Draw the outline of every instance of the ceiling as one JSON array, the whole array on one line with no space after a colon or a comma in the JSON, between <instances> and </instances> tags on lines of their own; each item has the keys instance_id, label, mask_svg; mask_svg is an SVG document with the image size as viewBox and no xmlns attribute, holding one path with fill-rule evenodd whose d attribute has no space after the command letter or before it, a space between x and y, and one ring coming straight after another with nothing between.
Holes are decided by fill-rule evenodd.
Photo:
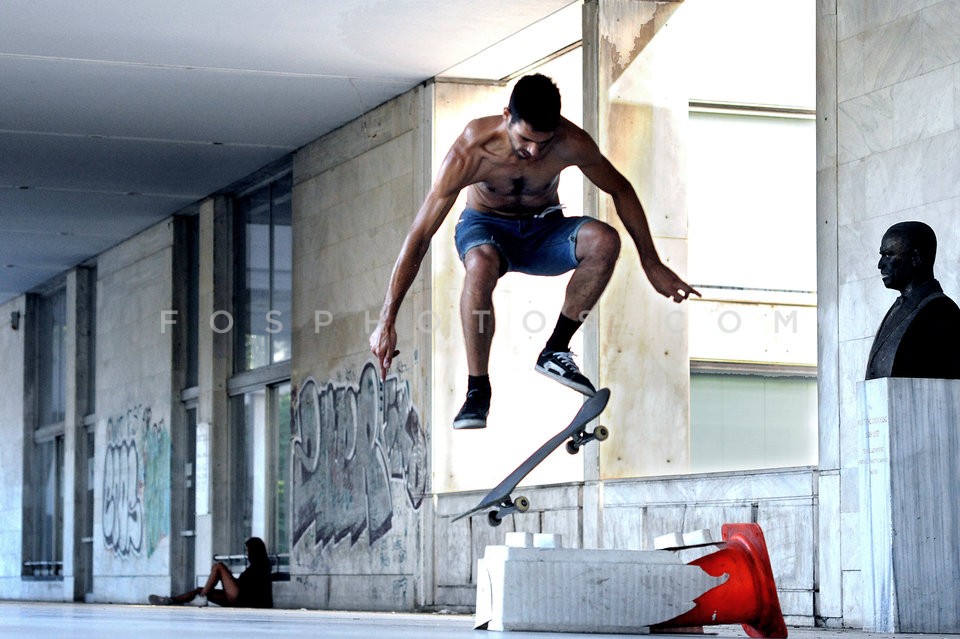
<instances>
[{"instance_id":1,"label":"ceiling","mask_svg":"<svg viewBox=\"0 0 960 639\"><path fill-rule=\"evenodd\" d=\"M164 218L221 189L430 78L440 76L500 79L580 39L580 0L265 0L237 0L227 3L210 0L100 0L91 3L62 0L4 0L0 5L0 303L30 290Z\"/></svg>"}]
</instances>

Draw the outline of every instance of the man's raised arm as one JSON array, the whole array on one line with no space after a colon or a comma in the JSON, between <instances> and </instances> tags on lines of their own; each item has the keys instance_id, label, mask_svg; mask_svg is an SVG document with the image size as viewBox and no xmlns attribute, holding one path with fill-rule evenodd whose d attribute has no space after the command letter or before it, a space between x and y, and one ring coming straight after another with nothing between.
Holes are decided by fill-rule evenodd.
<instances>
[{"instance_id":1,"label":"man's raised arm","mask_svg":"<svg viewBox=\"0 0 960 639\"><path fill-rule=\"evenodd\" d=\"M405 296L414 282L432 239L455 202L461 189L469 183L476 169L475 162L471 162L464 151L464 136L460 137L448 153L442 165L437 178L414 220L403 243L389 280L377 327L370 337L370 349L380 365L381 380L385 378L396 354L397 335L395 328L396 317Z\"/></svg>"}]
</instances>

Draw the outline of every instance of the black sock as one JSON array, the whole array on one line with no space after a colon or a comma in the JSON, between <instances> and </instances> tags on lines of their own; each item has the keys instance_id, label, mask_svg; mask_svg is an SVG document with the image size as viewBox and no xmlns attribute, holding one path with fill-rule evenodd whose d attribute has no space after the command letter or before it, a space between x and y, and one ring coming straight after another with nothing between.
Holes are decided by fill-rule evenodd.
<instances>
[{"instance_id":1,"label":"black sock","mask_svg":"<svg viewBox=\"0 0 960 639\"><path fill-rule=\"evenodd\" d=\"M480 375L476 376L472 375L468 375L468 383L467 390L468 394L472 391L476 390L487 397L491 397L491 387L489 377L489 375Z\"/></svg>"},{"instance_id":2,"label":"black sock","mask_svg":"<svg viewBox=\"0 0 960 639\"><path fill-rule=\"evenodd\" d=\"M562 314L560 314L553 333L545 345L545 349L556 352L560 352L569 351L569 343L572 337L581 326L582 322L569 318Z\"/></svg>"}]
</instances>

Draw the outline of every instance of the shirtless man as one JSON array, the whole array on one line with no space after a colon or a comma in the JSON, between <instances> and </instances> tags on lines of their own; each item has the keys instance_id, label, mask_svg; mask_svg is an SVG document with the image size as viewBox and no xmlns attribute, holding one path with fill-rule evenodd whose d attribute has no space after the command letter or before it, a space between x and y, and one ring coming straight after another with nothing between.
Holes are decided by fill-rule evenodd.
<instances>
[{"instance_id":1,"label":"shirtless man","mask_svg":"<svg viewBox=\"0 0 960 639\"><path fill-rule=\"evenodd\" d=\"M679 303L697 292L663 264L657 254L640 200L626 178L603 156L593 139L583 130L560 115L560 93L551 79L539 74L519 79L502 114L472 120L450 149L432 187L409 230L390 278L378 324L370 339L371 352L377 357L383 379L397 353L395 322L402 301L413 282L432 239L463 188L468 189L467 203L456 228L456 245L466 272L460 307L468 364L468 395L453 424L455 429L484 428L491 398L488 364L494 326L492 294L499 278L510 271L546 276L572 271L557 325L537 360L536 370L588 396L595 393L594 385L580 372L569 350L569 342L609 282L621 247L617 230L591 217L564 217L558 197L559 174L564 168L576 165L587 178L613 198L616 211L638 249L642 267L655 290Z\"/></svg>"}]
</instances>

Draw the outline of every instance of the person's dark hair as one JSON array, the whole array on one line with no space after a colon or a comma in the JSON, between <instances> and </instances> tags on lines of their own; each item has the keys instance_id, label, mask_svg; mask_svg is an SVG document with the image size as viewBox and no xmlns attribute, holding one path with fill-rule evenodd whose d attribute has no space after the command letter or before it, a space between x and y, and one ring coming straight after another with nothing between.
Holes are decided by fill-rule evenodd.
<instances>
[{"instance_id":1,"label":"person's dark hair","mask_svg":"<svg viewBox=\"0 0 960 639\"><path fill-rule=\"evenodd\" d=\"M937 242L936 235L931 227L924 223L916 221L905 221L893 225L887 230L887 234L899 236L907 242L912 250L916 251L923 259L925 265L932 267L936 258Z\"/></svg>"},{"instance_id":2,"label":"person's dark hair","mask_svg":"<svg viewBox=\"0 0 960 639\"><path fill-rule=\"evenodd\" d=\"M541 74L523 76L516 84L511 94L508 107L511 114L511 122L524 121L534 130L541 132L551 132L557 128L560 121L561 99L559 90L554 82L548 77Z\"/></svg>"},{"instance_id":3,"label":"person's dark hair","mask_svg":"<svg viewBox=\"0 0 960 639\"><path fill-rule=\"evenodd\" d=\"M248 557L251 567L265 568L269 572L271 568L271 562L263 540L258 537L250 537L245 543L247 549Z\"/></svg>"}]
</instances>

